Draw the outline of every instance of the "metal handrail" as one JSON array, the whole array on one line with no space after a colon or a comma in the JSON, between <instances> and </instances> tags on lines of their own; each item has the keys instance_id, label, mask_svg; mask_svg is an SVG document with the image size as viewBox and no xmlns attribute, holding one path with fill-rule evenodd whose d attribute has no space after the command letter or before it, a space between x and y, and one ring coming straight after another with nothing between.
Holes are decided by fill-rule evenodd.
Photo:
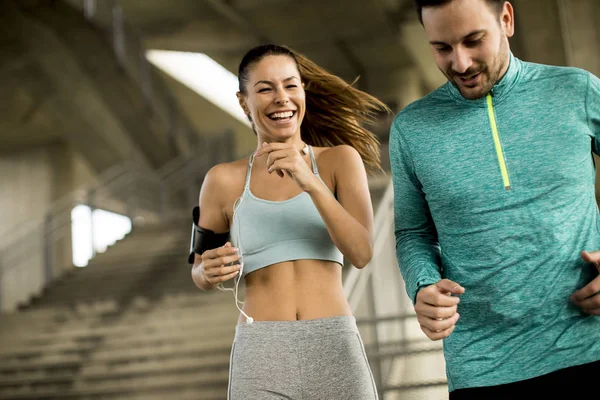
<instances>
[{"instance_id":1,"label":"metal handrail","mask_svg":"<svg viewBox=\"0 0 600 400\"><path fill-rule=\"evenodd\" d=\"M352 267L344 277L343 288L348 302L354 313L357 310L360 304L365 298L365 292L372 297L374 297L373 286L373 277L376 269L384 267L379 260L383 250L387 233L391 224L390 212L393 212L392 206L393 200L393 189L390 181L377 209L374 219L374 246L373 257L366 267L360 270ZM386 380L384 376L383 365L380 360L372 361L372 370L377 387L381 388ZM373 331L373 345L377 351L380 339L378 333L377 324L375 324ZM377 311L372 300L368 307L370 319L377 318Z\"/></svg>"},{"instance_id":2,"label":"metal handrail","mask_svg":"<svg viewBox=\"0 0 600 400\"><path fill-rule=\"evenodd\" d=\"M44 211L44 215L52 214L56 212L55 210L63 209L65 204L70 204L77 199L81 198L90 190L108 185L112 180L116 179L123 174L126 169L125 164L118 164L101 173L95 184L90 184L82 188L77 189L62 196L56 200ZM27 220L16 224L7 229L0 237L0 253L5 249L13 244L13 242L20 239L39 226L39 220L35 221Z\"/></svg>"},{"instance_id":3,"label":"metal handrail","mask_svg":"<svg viewBox=\"0 0 600 400\"><path fill-rule=\"evenodd\" d=\"M393 184L389 182L375 213L374 222L374 249L372 261L363 269L351 268L344 276L344 292L354 313L359 310L366 311L366 317L357 318L357 324L370 340L364 344L374 351L369 358L375 380L381 396L385 393L412 389L429 388L445 384L445 379L409 385L401 385L393 384L398 366L402 367L402 361L407 362L409 355L441 351L441 347L431 347L426 350L418 349L405 349L389 350L385 345L395 342L407 342L408 332L414 335L414 328L417 323L416 318L404 289L404 283L394 253L395 240L393 231L394 223L394 201ZM423 335L422 340L429 340Z\"/></svg>"},{"instance_id":4,"label":"metal handrail","mask_svg":"<svg viewBox=\"0 0 600 400\"><path fill-rule=\"evenodd\" d=\"M42 213L40 218L23 222L0 233L0 310L2 310L2 288L6 287L7 273L36 268L43 262L46 276L43 286L53 279L54 269L54 256L58 249L58 241L65 238L65 232L70 230L70 212L77 204L87 204L92 208L101 207L133 218L140 212L160 218L167 216L167 210L180 208L182 204L188 204L197 194L203 175L211 164L232 159L231 154L199 146L206 143L194 131L190 122L181 111L171 92L161 79L153 79L153 69L146 58L144 48L140 39L127 23L119 4L113 0L102 1L92 0L79 1L69 0L70 4L82 13L84 19L102 29L112 42L114 54L120 66L139 86L145 105L167 120L166 141L169 145L168 152L176 148L175 154L190 153L174 158L157 171L151 171L139 165L127 162L114 166L100 175L96 183L68 193L53 203ZM40 290L38 282L32 285L32 292ZM231 149L231 144L227 143L219 148ZM181 191L187 191L185 197L181 197ZM30 285L25 278L24 286ZM229 135L222 140L231 140Z\"/></svg>"},{"instance_id":5,"label":"metal handrail","mask_svg":"<svg viewBox=\"0 0 600 400\"><path fill-rule=\"evenodd\" d=\"M61 248L61 240L70 235L71 211L76 205L86 205L93 209L99 208L125 215L135 222L137 216L148 217L160 222L169 216L168 210L177 211L187 207L191 208L197 201L197 197L205 174L212 165L233 159L231 132L226 134L207 142L202 155L191 156L183 155L173 160L168 167L169 174L165 174L163 170L152 171L142 166L127 162L109 169L94 183L66 194L48 207L43 217L11 230L12 236L0 250L0 285L7 274L34 268L43 268L45 275L43 287L56 278L55 253L65 250ZM2 300L2 286L0 287L0 300ZM29 261L33 259L38 260L37 264ZM32 293L41 289L37 286ZM23 296L24 302L29 294Z\"/></svg>"},{"instance_id":6,"label":"metal handrail","mask_svg":"<svg viewBox=\"0 0 600 400\"><path fill-rule=\"evenodd\" d=\"M345 296L354 310L362 299L364 288L364 284L379 266L377 262L377 256L383 251L384 238L391 223L393 223L393 187L391 181L387 186L386 190L381 200L374 218L374 246L373 257L365 269L360 270L352 267L347 274L343 283Z\"/></svg>"},{"instance_id":7,"label":"metal handrail","mask_svg":"<svg viewBox=\"0 0 600 400\"><path fill-rule=\"evenodd\" d=\"M158 187L162 185L174 191L187 185L187 179L193 177L195 181L200 171L194 171L193 167L213 164L231 159L232 154L216 153L212 149L207 149L208 154L223 156L218 159L204 155L182 155L172 160L164 167L154 172L134 163L126 162L118 164L108 169L97 178L95 182L76 189L64 195L49 205L44 213L45 217L53 217L63 212L72 209L74 205L83 204L89 202L89 194L93 192L98 193L104 191L115 191L125 186L134 180L152 184ZM33 231L38 230L42 220L26 221L13 225L1 239L0 246L0 254L7 248L26 237ZM219 148L230 148L231 134L226 134L223 138L214 140L212 145Z\"/></svg>"},{"instance_id":8,"label":"metal handrail","mask_svg":"<svg viewBox=\"0 0 600 400\"><path fill-rule=\"evenodd\" d=\"M356 320L359 328L366 335L365 346L373 350L369 359L375 380L381 396L387 393L421 389L425 390L445 385L447 381L442 377L429 374L423 375L423 381L409 384L400 384L403 371L412 367L413 356L420 354L438 353L440 359L434 357L432 361L422 362L443 362L441 354L442 347L433 345L412 347L409 343L415 340L426 343L430 340L421 332L411 301L406 293L403 279L398 266L395 254L394 215L394 199L393 186L390 181L377 208L374 219L374 249L373 258L366 268L360 270L353 268L344 275L344 290L353 312L361 311ZM406 343L406 347L391 348L389 344ZM427 398L429 392L423 392L419 397ZM430 356L422 360L432 360Z\"/></svg>"}]
</instances>

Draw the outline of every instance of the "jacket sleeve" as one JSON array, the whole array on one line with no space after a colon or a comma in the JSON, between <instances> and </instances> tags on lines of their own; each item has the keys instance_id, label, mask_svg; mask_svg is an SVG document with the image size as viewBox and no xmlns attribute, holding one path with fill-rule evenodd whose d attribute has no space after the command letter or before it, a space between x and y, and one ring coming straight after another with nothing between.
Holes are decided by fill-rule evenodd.
<instances>
[{"instance_id":1,"label":"jacket sleeve","mask_svg":"<svg viewBox=\"0 0 600 400\"><path fill-rule=\"evenodd\" d=\"M409 149L401 131L399 122L400 114L395 120L391 127L389 149L394 191L394 217L397 260L405 283L408 296L415 303L418 290L435 283L441 279L440 266L440 250L436 231L422 187L415 173L414 164Z\"/></svg>"},{"instance_id":2,"label":"jacket sleeve","mask_svg":"<svg viewBox=\"0 0 600 400\"><path fill-rule=\"evenodd\" d=\"M588 84L586 96L586 110L589 128L592 136L592 148L594 153L600 156L600 79L589 72L588 79Z\"/></svg>"}]
</instances>

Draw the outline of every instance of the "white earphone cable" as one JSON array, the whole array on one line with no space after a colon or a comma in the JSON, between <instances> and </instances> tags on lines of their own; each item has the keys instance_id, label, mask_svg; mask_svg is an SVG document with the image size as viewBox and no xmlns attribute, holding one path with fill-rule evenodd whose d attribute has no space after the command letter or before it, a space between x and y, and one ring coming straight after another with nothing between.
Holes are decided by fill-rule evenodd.
<instances>
[{"instance_id":1,"label":"white earphone cable","mask_svg":"<svg viewBox=\"0 0 600 400\"><path fill-rule=\"evenodd\" d=\"M228 288L223 285L223 283L219 283L217 286L218 289L224 291L232 291L234 295L235 300L235 304L238 309L246 318L246 322L249 324L253 323L253 318L246 314L240 307L241 304L243 306L244 302L238 299L239 285L242 278L244 265L243 254L243 248L241 238L239 219L236 224L237 210L243 201L243 197L246 190L244 187L244 193L234 202L233 211L233 225L236 225L237 238L238 243L237 244L238 253L240 256L239 262L240 268L238 275L234 277L234 285L232 288ZM251 168L251 163L248 167Z\"/></svg>"}]
</instances>

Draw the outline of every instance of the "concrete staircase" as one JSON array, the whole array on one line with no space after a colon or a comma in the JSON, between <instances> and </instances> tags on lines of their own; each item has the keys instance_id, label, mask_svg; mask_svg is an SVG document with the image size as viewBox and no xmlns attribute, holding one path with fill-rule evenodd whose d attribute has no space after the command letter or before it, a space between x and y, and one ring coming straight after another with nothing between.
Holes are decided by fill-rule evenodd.
<instances>
[{"instance_id":1,"label":"concrete staircase","mask_svg":"<svg viewBox=\"0 0 600 400\"><path fill-rule=\"evenodd\" d=\"M0 315L0 400L33 399L41 400L64 399L156 400L160 399L197 400L226 398L230 350L233 340L238 313L230 292L203 292L195 287L190 276L190 268L186 261L189 244L190 217L185 215L168 223L137 227L125 238L91 260L89 267L76 269L51 284L39 297L34 299L18 313ZM418 329L415 318L400 319L395 315L378 323L379 329L403 330L402 340L388 340L380 333L378 342L374 341L373 326L365 314L356 315L373 371L379 369L384 379L385 399L447 399L440 342L426 341ZM372 180L372 197L376 205L385 187L384 180ZM401 314L410 314L408 307ZM380 299L383 293L375 293Z\"/></svg>"},{"instance_id":2,"label":"concrete staircase","mask_svg":"<svg viewBox=\"0 0 600 400\"><path fill-rule=\"evenodd\" d=\"M189 236L189 220L183 219L171 224L137 228L126 238L95 258L88 267L76 270L50 286L45 293L19 313L0 315L0 399L109 399L113 400L162 399L226 399L229 358L238 313L230 293L201 291L194 286L186 260Z\"/></svg>"}]
</instances>

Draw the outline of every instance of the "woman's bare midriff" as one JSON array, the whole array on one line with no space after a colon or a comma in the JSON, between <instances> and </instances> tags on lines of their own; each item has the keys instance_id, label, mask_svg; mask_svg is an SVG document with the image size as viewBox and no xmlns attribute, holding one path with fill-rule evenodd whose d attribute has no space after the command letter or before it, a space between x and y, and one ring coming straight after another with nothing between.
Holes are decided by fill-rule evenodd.
<instances>
[{"instance_id":1,"label":"woman's bare midriff","mask_svg":"<svg viewBox=\"0 0 600 400\"><path fill-rule=\"evenodd\" d=\"M351 315L351 309L344 295L341 278L342 267L335 262L318 260L296 260L272 265L250 273L245 278L245 295L243 311L257 321L283 321L304 320ZM245 322L245 317L241 314L238 322Z\"/></svg>"}]
</instances>

